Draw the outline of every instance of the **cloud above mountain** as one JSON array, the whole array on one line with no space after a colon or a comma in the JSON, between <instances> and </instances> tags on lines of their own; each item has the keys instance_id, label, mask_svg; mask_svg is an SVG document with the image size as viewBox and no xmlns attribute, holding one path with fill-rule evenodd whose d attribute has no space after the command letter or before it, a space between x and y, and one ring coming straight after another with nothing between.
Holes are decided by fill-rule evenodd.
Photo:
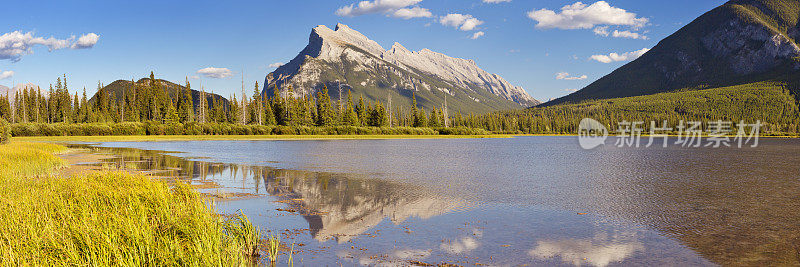
<instances>
[{"instance_id":1,"label":"cloud above mountain","mask_svg":"<svg viewBox=\"0 0 800 267\"><path fill-rule=\"evenodd\" d=\"M13 71L0 71L0 80L8 79L9 78L14 76L15 72Z\"/></svg>"},{"instance_id":2,"label":"cloud above mountain","mask_svg":"<svg viewBox=\"0 0 800 267\"><path fill-rule=\"evenodd\" d=\"M478 26L483 24L484 22L468 14L464 14L452 13L454 14L449 14L440 18L439 21L442 25L454 27L463 31L469 31L473 30Z\"/></svg>"},{"instance_id":3,"label":"cloud above mountain","mask_svg":"<svg viewBox=\"0 0 800 267\"><path fill-rule=\"evenodd\" d=\"M597 61L603 63L608 63L624 61L630 61L636 59L644 54L651 49L646 48L630 52L626 52L621 54L615 53L611 53L607 55L592 55L589 59Z\"/></svg>"},{"instance_id":4,"label":"cloud above mountain","mask_svg":"<svg viewBox=\"0 0 800 267\"><path fill-rule=\"evenodd\" d=\"M46 38L37 36L32 32L23 33L20 31L15 31L0 35L0 60L10 60L14 62L18 62L25 55L33 54L33 48L36 46L46 46L50 52L66 48L77 49L85 49L93 47L99 41L99 35L92 33L86 34L78 38L74 36L64 39L60 39L53 37Z\"/></svg>"},{"instance_id":5,"label":"cloud above mountain","mask_svg":"<svg viewBox=\"0 0 800 267\"><path fill-rule=\"evenodd\" d=\"M499 3L510 2L513 0L482 0L483 3L495 4Z\"/></svg>"},{"instance_id":6,"label":"cloud above mountain","mask_svg":"<svg viewBox=\"0 0 800 267\"><path fill-rule=\"evenodd\" d=\"M574 76L570 76L570 73L566 72L560 72L556 74L556 79L559 80L583 80L588 78L588 76L586 75Z\"/></svg>"},{"instance_id":7,"label":"cloud above mountain","mask_svg":"<svg viewBox=\"0 0 800 267\"><path fill-rule=\"evenodd\" d=\"M615 30L612 32L609 31L609 26L598 26L593 29L593 32L597 35L604 36L606 37L611 36L615 38L626 38L635 39L648 40L649 38L643 34L626 30L622 31L618 30Z\"/></svg>"},{"instance_id":8,"label":"cloud above mountain","mask_svg":"<svg viewBox=\"0 0 800 267\"><path fill-rule=\"evenodd\" d=\"M591 5L587 5L581 2L577 2L573 4L562 7L560 13L553 10L545 9L535 10L528 12L528 17L537 22L536 28L545 29L591 29L598 25L631 26L629 27L640 28L646 25L650 21L646 18L638 17L635 13L629 12L627 10L615 7L604 1L598 1Z\"/></svg>"},{"instance_id":9,"label":"cloud above mountain","mask_svg":"<svg viewBox=\"0 0 800 267\"><path fill-rule=\"evenodd\" d=\"M427 9L415 5L421 2L423 0L374 0L372 1L362 1L356 4L352 4L348 6L343 6L336 10L335 14L344 17L352 17L371 14L385 14L386 16L405 19L428 17L433 17L433 14Z\"/></svg>"},{"instance_id":10,"label":"cloud above mountain","mask_svg":"<svg viewBox=\"0 0 800 267\"><path fill-rule=\"evenodd\" d=\"M230 77L233 75L232 71L226 68L225 68L206 67L208 68L201 69L196 72L196 73L209 78L221 79Z\"/></svg>"}]
</instances>

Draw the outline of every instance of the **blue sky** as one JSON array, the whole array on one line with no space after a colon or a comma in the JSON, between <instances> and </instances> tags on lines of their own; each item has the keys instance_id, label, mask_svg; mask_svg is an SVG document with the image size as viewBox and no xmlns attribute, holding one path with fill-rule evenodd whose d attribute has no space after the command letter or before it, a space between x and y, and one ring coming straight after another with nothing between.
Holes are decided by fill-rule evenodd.
<instances>
[{"instance_id":1,"label":"blue sky","mask_svg":"<svg viewBox=\"0 0 800 267\"><path fill-rule=\"evenodd\" d=\"M146 77L152 69L159 78L182 82L186 76L198 76L205 87L225 95L240 92L242 71L250 94L255 81L262 82L266 74L274 69L270 64L289 61L306 45L311 28L322 23L332 28L338 22L346 24L388 48L396 41L415 51L426 48L456 57L474 59L480 67L526 89L535 99L546 100L564 95L585 86L634 58L623 54L655 46L657 42L704 13L726 2L721 0L689 0L655 1L630 0L588 1L576 5L576 1L546 0L372 0L359 8L359 1L302 0L294 1L32 1L5 2L0 22L3 26L0 37L0 86L29 82L46 87L62 74L66 73L71 91L86 87L89 94L95 92L98 81L107 84L115 80ZM196 72L208 67L229 69L231 77L222 78L207 77ZM9 44L20 42L30 32L26 44L30 50L12 52ZM639 34L639 39L614 37L614 30L618 31L617 36ZM620 54L615 62L608 57L611 52ZM189 78L195 87L200 80ZM91 32L99 36L94 44ZM598 9L606 3L611 9ZM572 11L561 10L569 4ZM550 10L532 15L528 12ZM480 31L482 36L472 39Z\"/></svg>"}]
</instances>

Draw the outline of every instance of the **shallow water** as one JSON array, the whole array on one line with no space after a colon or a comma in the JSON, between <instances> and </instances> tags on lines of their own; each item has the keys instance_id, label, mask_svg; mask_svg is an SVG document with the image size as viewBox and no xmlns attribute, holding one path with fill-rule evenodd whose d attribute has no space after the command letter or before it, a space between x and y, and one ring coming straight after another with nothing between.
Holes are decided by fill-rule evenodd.
<instances>
[{"instance_id":1,"label":"shallow water","mask_svg":"<svg viewBox=\"0 0 800 267\"><path fill-rule=\"evenodd\" d=\"M220 187L200 189L207 194L239 196L216 204L219 211L231 213L241 210L263 229L281 233L285 242L295 243L295 263L305 265L370 264L407 265L411 262L504 265L578 265L601 266L630 265L800 265L800 139L762 139L759 148L684 148L680 147L622 148L607 146L592 150L580 150L576 137L523 137L508 139L354 140L296 141L228 141L116 142L94 144L98 153L111 153L121 157L107 161L109 165L157 171L162 175L179 177L196 184L216 184Z\"/></svg>"}]
</instances>

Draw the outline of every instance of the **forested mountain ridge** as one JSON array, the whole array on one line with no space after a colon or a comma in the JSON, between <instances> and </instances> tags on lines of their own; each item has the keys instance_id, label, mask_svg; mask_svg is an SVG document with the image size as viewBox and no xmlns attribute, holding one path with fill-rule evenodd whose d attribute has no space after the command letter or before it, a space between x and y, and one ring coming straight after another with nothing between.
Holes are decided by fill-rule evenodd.
<instances>
[{"instance_id":1,"label":"forested mountain ridge","mask_svg":"<svg viewBox=\"0 0 800 267\"><path fill-rule=\"evenodd\" d=\"M645 95L678 90L726 86L771 80L781 80L792 83L797 81L790 80L800 69L800 23L800 0L733 0L706 13L660 42L652 49L637 59L621 67L573 94L548 102L546 106L565 103L575 103L592 99L601 99Z\"/></svg>"},{"instance_id":2,"label":"forested mountain ridge","mask_svg":"<svg viewBox=\"0 0 800 267\"><path fill-rule=\"evenodd\" d=\"M290 86L295 95L311 95L322 90L322 86L327 86L333 99L339 99L339 84L343 84L342 97L349 91L355 96L363 96L368 101L388 103L391 96L394 107L404 107L407 111L411 105L411 95L415 94L419 106L426 109L441 108L444 104L446 99L449 110L464 113L481 113L500 110L518 109L535 105L539 103L520 87L514 86L496 74L491 74L479 68L474 61L451 57L425 49L412 53L397 42L388 50L383 49L379 44L345 25L339 23L333 31L322 24L314 28L310 36L308 45L293 59L265 77L264 95L273 95L274 88L279 88L282 94L287 94Z\"/></svg>"},{"instance_id":3,"label":"forested mountain ridge","mask_svg":"<svg viewBox=\"0 0 800 267\"><path fill-rule=\"evenodd\" d=\"M131 94L133 91L133 82L129 80L118 80L104 86L93 95L89 101L92 102L96 101L101 92L114 96L115 101L119 102L123 100L126 94ZM186 86L177 84L163 79L155 79L159 86L158 87L165 93L164 96L169 96L169 98L174 100L178 94L183 94L187 88ZM229 100L222 96L205 90L206 101L204 102L210 105L216 101L221 101L225 107L229 105ZM199 86L191 89L192 101L194 104L195 113L199 106L201 93ZM137 89L147 88L150 87L150 78L142 78L135 82Z\"/></svg>"}]
</instances>

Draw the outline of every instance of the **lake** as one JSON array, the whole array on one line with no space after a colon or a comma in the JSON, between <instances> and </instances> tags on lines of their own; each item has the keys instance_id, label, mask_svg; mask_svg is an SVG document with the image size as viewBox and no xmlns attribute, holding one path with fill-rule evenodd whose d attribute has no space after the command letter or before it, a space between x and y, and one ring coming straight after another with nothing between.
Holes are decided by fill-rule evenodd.
<instances>
[{"instance_id":1,"label":"lake","mask_svg":"<svg viewBox=\"0 0 800 267\"><path fill-rule=\"evenodd\" d=\"M201 192L225 198L213 203L220 213L243 212L264 231L281 235L284 242L295 245L295 265L404 265L430 263L505 265L606 266L631 265L800 265L800 139L761 139L758 148L686 148L678 146L639 148L604 146L591 150L581 150L576 137L521 137L506 139L336 140L305 141L224 141L114 142L90 144L94 152L117 155L102 165L147 171L157 175L173 177L199 186Z\"/></svg>"}]
</instances>

